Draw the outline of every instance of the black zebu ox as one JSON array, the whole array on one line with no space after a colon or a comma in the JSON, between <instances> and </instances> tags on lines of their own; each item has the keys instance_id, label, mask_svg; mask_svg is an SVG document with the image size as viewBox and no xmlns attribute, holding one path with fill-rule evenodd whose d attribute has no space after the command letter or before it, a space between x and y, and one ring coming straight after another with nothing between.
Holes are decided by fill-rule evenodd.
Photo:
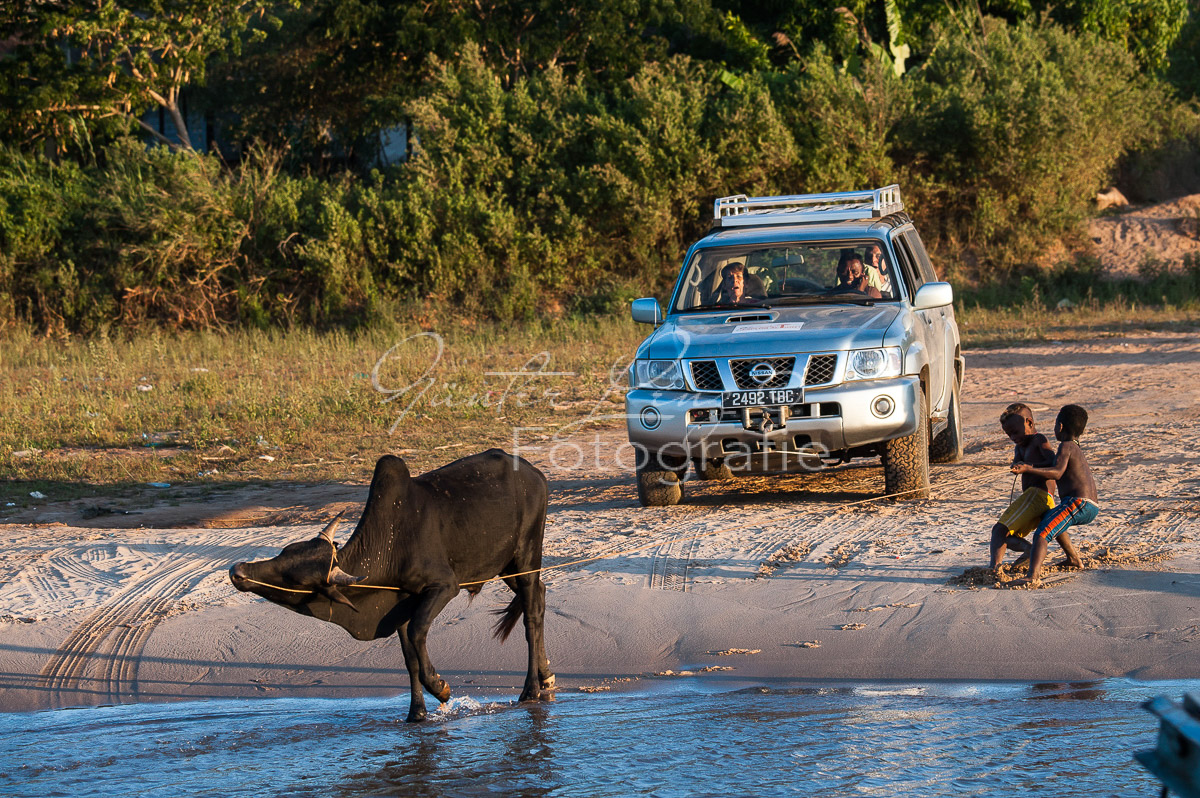
<instances>
[{"instance_id":1,"label":"black zebu ox","mask_svg":"<svg viewBox=\"0 0 1200 798\"><path fill-rule=\"evenodd\" d=\"M434 619L463 586L472 596L482 589L481 581L500 575L516 595L496 623L495 635L505 640L523 614L528 648L528 669L520 701L539 699L554 683L544 648L545 589L540 574L548 489L543 473L524 459L493 449L454 462L413 479L402 458L384 455L376 465L366 506L352 537L338 550L332 536L336 519L315 539L288 545L272 560L235 564L229 572L233 585L300 613L339 625L358 640L372 640L398 633L411 683L411 703L407 721L420 721L427 715L420 685L444 703L451 691L429 660L425 641Z\"/></svg>"}]
</instances>

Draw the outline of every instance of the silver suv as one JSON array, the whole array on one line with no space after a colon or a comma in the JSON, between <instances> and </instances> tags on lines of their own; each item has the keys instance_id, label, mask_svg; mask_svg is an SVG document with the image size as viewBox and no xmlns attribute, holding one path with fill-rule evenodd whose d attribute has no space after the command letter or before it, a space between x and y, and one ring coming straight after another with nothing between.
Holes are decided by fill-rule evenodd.
<instances>
[{"instance_id":1,"label":"silver suv","mask_svg":"<svg viewBox=\"0 0 1200 798\"><path fill-rule=\"evenodd\" d=\"M691 463L700 479L726 478L736 473L781 473L818 470L860 457L881 457L887 494L918 499L929 495L929 463L961 459L963 448L959 401L964 365L949 283L939 282L911 219L904 213L898 185L867 191L776 197L729 196L715 201L712 231L689 248L665 315L654 297L633 301L633 319L656 327L638 348L626 397L627 436L636 449L639 498L643 505L671 505L682 498L681 480Z\"/></svg>"}]
</instances>

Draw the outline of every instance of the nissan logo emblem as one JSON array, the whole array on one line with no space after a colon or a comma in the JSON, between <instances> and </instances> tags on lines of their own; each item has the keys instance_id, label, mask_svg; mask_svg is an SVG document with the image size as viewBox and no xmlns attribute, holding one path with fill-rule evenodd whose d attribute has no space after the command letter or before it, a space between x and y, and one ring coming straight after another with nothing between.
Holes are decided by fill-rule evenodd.
<instances>
[{"instance_id":1,"label":"nissan logo emblem","mask_svg":"<svg viewBox=\"0 0 1200 798\"><path fill-rule=\"evenodd\" d=\"M773 379L776 375L776 369L769 363L763 362L755 365L749 370L749 376L759 384L764 384Z\"/></svg>"}]
</instances>

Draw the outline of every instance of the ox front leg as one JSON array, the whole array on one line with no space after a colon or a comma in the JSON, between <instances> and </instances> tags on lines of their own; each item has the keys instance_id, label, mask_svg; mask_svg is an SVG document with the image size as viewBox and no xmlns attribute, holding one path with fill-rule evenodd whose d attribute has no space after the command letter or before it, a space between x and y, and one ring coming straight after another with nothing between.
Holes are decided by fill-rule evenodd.
<instances>
[{"instance_id":1,"label":"ox front leg","mask_svg":"<svg viewBox=\"0 0 1200 798\"><path fill-rule=\"evenodd\" d=\"M404 630L417 662L418 678L414 678L410 667L410 676L413 686L413 702L409 720L422 720L425 715L423 699L420 695L420 685L441 702L445 703L450 697L450 686L439 676L428 655L426 645L428 633L435 618L458 592L458 584L454 583L432 586L420 594L410 620ZM418 703L420 717L413 718L413 714L418 711Z\"/></svg>"},{"instance_id":2,"label":"ox front leg","mask_svg":"<svg viewBox=\"0 0 1200 798\"><path fill-rule=\"evenodd\" d=\"M405 722L420 722L426 718L426 710L420 677L420 664L414 647L409 638L409 623L406 622L398 628L397 635L400 640L405 663L410 679L410 709Z\"/></svg>"}]
</instances>

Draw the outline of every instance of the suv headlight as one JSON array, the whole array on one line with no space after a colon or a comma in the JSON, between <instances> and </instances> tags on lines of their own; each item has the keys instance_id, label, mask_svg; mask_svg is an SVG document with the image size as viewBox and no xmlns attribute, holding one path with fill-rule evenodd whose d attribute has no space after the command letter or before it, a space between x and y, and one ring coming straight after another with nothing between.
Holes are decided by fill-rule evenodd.
<instances>
[{"instance_id":1,"label":"suv headlight","mask_svg":"<svg viewBox=\"0 0 1200 798\"><path fill-rule=\"evenodd\" d=\"M848 355L845 377L846 381L887 378L900 376L902 372L900 349L895 347L874 349L852 350Z\"/></svg>"},{"instance_id":2,"label":"suv headlight","mask_svg":"<svg viewBox=\"0 0 1200 798\"><path fill-rule=\"evenodd\" d=\"M635 364L635 387L647 389L668 390L679 390L685 387L681 370L678 361L668 360L637 360Z\"/></svg>"}]
</instances>

